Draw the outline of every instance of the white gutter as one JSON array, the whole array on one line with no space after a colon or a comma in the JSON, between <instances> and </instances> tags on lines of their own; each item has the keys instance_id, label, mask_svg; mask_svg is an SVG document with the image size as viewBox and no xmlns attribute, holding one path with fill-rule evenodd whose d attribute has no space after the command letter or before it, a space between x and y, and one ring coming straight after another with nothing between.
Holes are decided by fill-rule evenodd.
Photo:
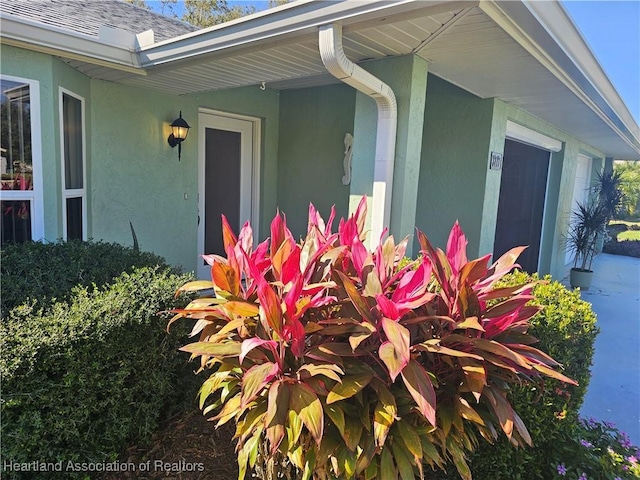
<instances>
[{"instance_id":1,"label":"white gutter","mask_svg":"<svg viewBox=\"0 0 640 480\"><path fill-rule=\"evenodd\" d=\"M344 52L342 44L342 26L338 24L330 24L319 27L319 50L324 65L331 74L342 81L374 99L377 105L378 113L373 192L371 211L371 228L370 245L374 249L378 244L385 227L390 225L391 204L394 168L397 124L397 104L395 96L391 88L379 79L374 76L348 59Z\"/></svg>"},{"instance_id":2,"label":"white gutter","mask_svg":"<svg viewBox=\"0 0 640 480\"><path fill-rule=\"evenodd\" d=\"M113 35L108 42L89 35L72 32L68 30L4 13L0 15L1 22L0 43L89 63L140 75L146 75L146 71L140 68L134 44L128 47L112 43ZM137 36L123 32L130 35L135 42Z\"/></svg>"}]
</instances>

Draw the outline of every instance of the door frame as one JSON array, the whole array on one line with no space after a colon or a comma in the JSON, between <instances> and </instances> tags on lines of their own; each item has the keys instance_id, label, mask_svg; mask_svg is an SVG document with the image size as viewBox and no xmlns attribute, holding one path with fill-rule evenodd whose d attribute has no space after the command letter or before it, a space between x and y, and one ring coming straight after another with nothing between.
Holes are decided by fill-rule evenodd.
<instances>
[{"instance_id":1,"label":"door frame","mask_svg":"<svg viewBox=\"0 0 640 480\"><path fill-rule=\"evenodd\" d=\"M242 151L241 156L241 179L240 196L241 202L240 211L248 214L253 231L254 238L259 238L260 200L261 146L261 122L260 118L226 112L205 108L200 108L198 114L198 216L199 220L197 231L197 261L196 274L200 276L201 264L201 256L204 252L204 230L206 218L205 211L205 170L206 128L213 128L241 133L244 135L249 133L252 144L248 152ZM241 126L243 122L252 131L246 132ZM251 175L249 179L245 178L247 173Z\"/></svg>"},{"instance_id":2,"label":"door frame","mask_svg":"<svg viewBox=\"0 0 640 480\"><path fill-rule=\"evenodd\" d=\"M537 269L539 272L542 261L543 246L547 237L554 234L548 231L545 227L550 207L549 188L551 180L551 173L555 165L553 153L557 153L561 151L564 143L560 140L541 133L517 123L511 120L507 120L505 138L514 141L535 147L549 153L549 159L545 189L545 196L543 206L543 213L540 242L540 246Z\"/></svg>"}]
</instances>

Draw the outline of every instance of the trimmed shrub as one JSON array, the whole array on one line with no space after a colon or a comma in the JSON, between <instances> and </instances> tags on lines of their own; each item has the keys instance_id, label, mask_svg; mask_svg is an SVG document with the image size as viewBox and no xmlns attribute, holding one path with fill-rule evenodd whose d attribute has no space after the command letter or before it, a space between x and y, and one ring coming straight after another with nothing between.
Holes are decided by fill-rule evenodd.
<instances>
[{"instance_id":1,"label":"trimmed shrub","mask_svg":"<svg viewBox=\"0 0 640 480\"><path fill-rule=\"evenodd\" d=\"M0 373L3 379L2 398L2 462L97 462L113 461L130 442L147 439L156 430L160 415L186 397L194 398L196 392L191 373L184 368L184 357L176 351L185 330L166 333L166 320L159 317L157 312L184 305L184 299L174 300L174 293L190 276L171 273L166 267L141 268L121 275L111 285L91 290L84 286L72 289L68 303L58 302L39 310L34 303L18 306L0 325ZM38 478L31 472L26 474L12 474L17 478ZM11 472L3 472L3 478L12 476ZM41 478L51 478L51 474L44 473Z\"/></svg>"},{"instance_id":2,"label":"trimmed shrub","mask_svg":"<svg viewBox=\"0 0 640 480\"><path fill-rule=\"evenodd\" d=\"M73 287L77 285L88 286L94 284L101 286L108 283L125 271L130 271L135 267L165 265L165 261L155 254L136 251L132 248L113 243L72 241L60 242L54 243L31 242L7 245L0 253L1 290L0 309L2 317L6 316L9 310L30 300L36 300L43 306L54 299L63 300L68 298Z\"/></svg>"},{"instance_id":3,"label":"trimmed shrub","mask_svg":"<svg viewBox=\"0 0 640 480\"><path fill-rule=\"evenodd\" d=\"M504 436L493 445L483 442L470 458L470 467L475 480L532 480L552 478L556 473L558 449L572 434L578 423L578 412L582 404L590 378L590 368L594 351L594 344L597 333L596 318L589 304L581 299L578 291L571 291L549 277L545 277L545 282L534 287L532 304L542 306L542 311L532 318L529 333L540 340L535 346L550 355L564 366L563 374L578 381L580 386L567 385L549 378L536 385L514 387L508 397L530 432L533 442L533 448L513 448ZM515 272L505 277L503 286L518 285L539 279L536 275L531 275L521 272ZM449 479L459 479L452 466Z\"/></svg>"}]
</instances>

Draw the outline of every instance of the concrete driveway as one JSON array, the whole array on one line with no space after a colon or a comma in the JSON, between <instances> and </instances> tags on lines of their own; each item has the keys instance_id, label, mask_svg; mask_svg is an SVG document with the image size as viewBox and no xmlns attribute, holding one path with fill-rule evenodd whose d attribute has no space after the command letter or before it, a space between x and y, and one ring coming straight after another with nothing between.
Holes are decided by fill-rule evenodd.
<instances>
[{"instance_id":1,"label":"concrete driveway","mask_svg":"<svg viewBox=\"0 0 640 480\"><path fill-rule=\"evenodd\" d=\"M619 429L626 432L630 437L634 445L640 445L640 259L629 257L606 254L600 254L593 262L594 277L592 287L587 291L581 292L582 299L590 303L597 316L600 333L597 338L592 370L592 376L581 412L584 417L593 417L599 420L615 422Z\"/></svg>"}]
</instances>

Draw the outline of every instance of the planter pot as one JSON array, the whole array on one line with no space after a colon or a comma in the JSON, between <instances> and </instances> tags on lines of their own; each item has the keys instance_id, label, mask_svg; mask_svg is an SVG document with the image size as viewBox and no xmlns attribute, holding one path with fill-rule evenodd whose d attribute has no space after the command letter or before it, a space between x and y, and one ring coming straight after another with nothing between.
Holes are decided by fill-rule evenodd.
<instances>
[{"instance_id":1,"label":"planter pot","mask_svg":"<svg viewBox=\"0 0 640 480\"><path fill-rule=\"evenodd\" d=\"M578 287L582 290L588 290L591 285L593 276L593 271L580 269L572 268L570 272L570 285L574 288Z\"/></svg>"}]
</instances>

